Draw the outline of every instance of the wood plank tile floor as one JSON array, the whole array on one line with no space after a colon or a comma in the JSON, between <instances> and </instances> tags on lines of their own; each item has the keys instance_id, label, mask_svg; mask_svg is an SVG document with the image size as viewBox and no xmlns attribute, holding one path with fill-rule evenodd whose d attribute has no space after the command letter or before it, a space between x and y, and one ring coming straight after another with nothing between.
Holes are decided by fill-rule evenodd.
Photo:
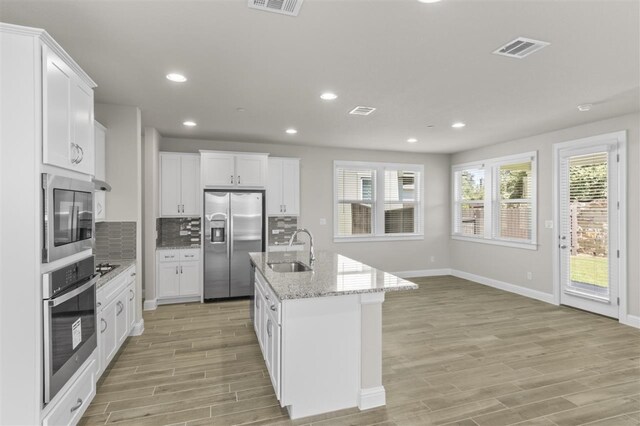
<instances>
[{"instance_id":1,"label":"wood plank tile floor","mask_svg":"<svg viewBox=\"0 0 640 426\"><path fill-rule=\"evenodd\" d=\"M237 424L268 425L452 425L477 426L528 425L640 425L640 332L609 319L568 308L554 306L452 277L415 278L421 289L412 292L388 293L383 308L383 380L387 393L386 407L359 412L352 409L294 421L290 420L275 398L248 314L248 300L215 303L164 306L144 314L145 333L129 339L98 385L97 394L81 421L82 425L110 424L125 425L232 425Z\"/></svg>"}]
</instances>

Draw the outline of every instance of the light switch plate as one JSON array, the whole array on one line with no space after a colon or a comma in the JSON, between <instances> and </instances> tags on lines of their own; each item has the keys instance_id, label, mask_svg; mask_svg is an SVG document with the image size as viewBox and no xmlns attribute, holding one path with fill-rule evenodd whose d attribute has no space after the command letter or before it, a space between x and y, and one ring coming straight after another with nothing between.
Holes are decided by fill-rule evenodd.
<instances>
[{"instance_id":1,"label":"light switch plate","mask_svg":"<svg viewBox=\"0 0 640 426\"><path fill-rule=\"evenodd\" d=\"M551 220L546 220L545 223L545 228L549 229L553 229L553 221Z\"/></svg>"}]
</instances>

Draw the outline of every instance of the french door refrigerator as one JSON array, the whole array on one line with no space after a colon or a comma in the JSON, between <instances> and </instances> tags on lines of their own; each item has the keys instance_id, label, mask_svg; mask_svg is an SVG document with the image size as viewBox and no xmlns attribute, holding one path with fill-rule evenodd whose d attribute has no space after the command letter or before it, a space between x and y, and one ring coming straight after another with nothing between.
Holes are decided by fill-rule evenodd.
<instances>
[{"instance_id":1,"label":"french door refrigerator","mask_svg":"<svg viewBox=\"0 0 640 426\"><path fill-rule=\"evenodd\" d=\"M248 252L264 252L264 217L265 207L263 191L227 191L205 190L204 198L204 299L216 299L234 297L251 296L253 291L250 262Z\"/></svg>"}]
</instances>

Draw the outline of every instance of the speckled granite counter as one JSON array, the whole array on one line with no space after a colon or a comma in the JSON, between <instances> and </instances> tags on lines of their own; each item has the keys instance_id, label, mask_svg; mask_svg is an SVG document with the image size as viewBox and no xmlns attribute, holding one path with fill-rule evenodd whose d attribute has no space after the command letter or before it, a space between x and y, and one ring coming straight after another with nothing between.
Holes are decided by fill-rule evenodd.
<instances>
[{"instance_id":1,"label":"speckled granite counter","mask_svg":"<svg viewBox=\"0 0 640 426\"><path fill-rule=\"evenodd\" d=\"M377 269L339 254L326 251L321 251L317 253L312 271L280 273L272 270L267 264L273 262L280 262L299 261L308 265L309 261L309 252L285 252L249 253L251 261L266 279L280 300L309 298L353 294L408 290L418 289L417 285L389 273Z\"/></svg>"},{"instance_id":2,"label":"speckled granite counter","mask_svg":"<svg viewBox=\"0 0 640 426\"><path fill-rule=\"evenodd\" d=\"M136 259L126 259L124 260L110 260L108 262L119 266L101 277L99 279L96 286L96 290L99 289L118 276L128 268L136 263Z\"/></svg>"},{"instance_id":3,"label":"speckled granite counter","mask_svg":"<svg viewBox=\"0 0 640 426\"><path fill-rule=\"evenodd\" d=\"M189 246L168 246L156 247L156 250L168 250L187 249L199 249L200 247L200 245L191 245Z\"/></svg>"}]
</instances>

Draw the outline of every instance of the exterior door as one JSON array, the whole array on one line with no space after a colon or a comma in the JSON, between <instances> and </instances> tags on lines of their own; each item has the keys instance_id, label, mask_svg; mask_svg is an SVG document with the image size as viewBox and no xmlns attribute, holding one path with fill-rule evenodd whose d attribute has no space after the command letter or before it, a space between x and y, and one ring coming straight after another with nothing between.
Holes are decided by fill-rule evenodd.
<instances>
[{"instance_id":1,"label":"exterior door","mask_svg":"<svg viewBox=\"0 0 640 426\"><path fill-rule=\"evenodd\" d=\"M620 179L618 171L619 159L618 144L616 140L601 139L587 145L583 144L572 145L557 151L558 177L558 215L559 221L558 238L560 298L560 304L566 305L615 318L619 318L619 309L620 233L625 231L620 229Z\"/></svg>"}]
</instances>

